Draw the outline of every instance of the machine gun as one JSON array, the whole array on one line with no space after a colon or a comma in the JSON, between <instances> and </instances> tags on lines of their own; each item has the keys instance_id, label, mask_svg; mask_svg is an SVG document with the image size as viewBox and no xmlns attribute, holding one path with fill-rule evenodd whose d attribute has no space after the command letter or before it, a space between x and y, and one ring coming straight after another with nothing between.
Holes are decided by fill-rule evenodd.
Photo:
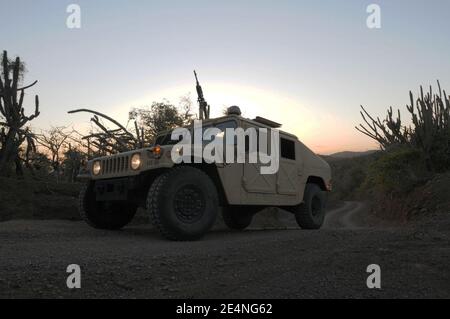
<instances>
[{"instance_id":1,"label":"machine gun","mask_svg":"<svg viewBox=\"0 0 450 319\"><path fill-rule=\"evenodd\" d=\"M200 120L207 119L209 119L210 113L210 106L206 101L204 97L202 87L201 87L197 77L196 71L194 69L194 73L196 81L196 89L198 97L199 109L199 116Z\"/></svg>"}]
</instances>

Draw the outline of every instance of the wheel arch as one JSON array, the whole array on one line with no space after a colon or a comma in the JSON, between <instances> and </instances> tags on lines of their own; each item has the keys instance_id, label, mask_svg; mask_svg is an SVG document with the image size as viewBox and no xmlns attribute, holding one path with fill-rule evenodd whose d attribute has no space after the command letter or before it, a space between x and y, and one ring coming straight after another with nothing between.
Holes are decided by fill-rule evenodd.
<instances>
[{"instance_id":1,"label":"wheel arch","mask_svg":"<svg viewBox=\"0 0 450 319\"><path fill-rule=\"evenodd\" d=\"M228 201L222 183L221 179L219 175L217 167L214 163L209 163L203 162L201 163L183 163L175 165L177 166L190 166L198 169L204 172L212 181L216 188L217 193L219 198L219 205L224 206L228 204Z\"/></svg>"},{"instance_id":2,"label":"wheel arch","mask_svg":"<svg viewBox=\"0 0 450 319\"><path fill-rule=\"evenodd\" d=\"M308 184L315 184L319 186L323 191L327 191L326 183L325 182L323 178L318 176L310 175L312 176L309 176L306 182Z\"/></svg>"},{"instance_id":3,"label":"wheel arch","mask_svg":"<svg viewBox=\"0 0 450 319\"><path fill-rule=\"evenodd\" d=\"M226 196L222 183L215 164L209 164L205 162L201 163L183 163L177 164L170 168L161 168L147 171L139 176L143 187L143 194L146 194L154 180L160 175L176 167L184 166L188 166L196 168L204 172L212 181L216 187L219 199L219 205L227 205L228 202Z\"/></svg>"}]
</instances>

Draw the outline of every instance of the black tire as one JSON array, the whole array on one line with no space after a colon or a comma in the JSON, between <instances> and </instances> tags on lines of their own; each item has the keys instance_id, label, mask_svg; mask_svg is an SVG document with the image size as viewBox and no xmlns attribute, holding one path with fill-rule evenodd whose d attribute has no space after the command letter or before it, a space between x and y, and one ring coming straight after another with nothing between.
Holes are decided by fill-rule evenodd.
<instances>
[{"instance_id":1,"label":"black tire","mask_svg":"<svg viewBox=\"0 0 450 319\"><path fill-rule=\"evenodd\" d=\"M187 166L180 166L171 169L157 177L150 187L147 198L147 209L152 222L163 236L168 239L182 241L199 239L208 231L212 228L217 216L218 206L218 195L214 184L210 178L202 170Z\"/></svg>"},{"instance_id":2,"label":"black tire","mask_svg":"<svg viewBox=\"0 0 450 319\"><path fill-rule=\"evenodd\" d=\"M130 223L137 211L137 205L124 201L104 202L96 201L93 189L93 183L87 183L82 187L79 197L79 209L81 218L88 224L93 227L99 229L114 230L118 230Z\"/></svg>"},{"instance_id":3,"label":"black tire","mask_svg":"<svg viewBox=\"0 0 450 319\"><path fill-rule=\"evenodd\" d=\"M319 229L323 224L325 216L326 208L326 192L322 191L318 185L314 184L306 184L304 195L304 202L295 208L295 217L298 224L301 228L306 229Z\"/></svg>"},{"instance_id":4,"label":"black tire","mask_svg":"<svg viewBox=\"0 0 450 319\"><path fill-rule=\"evenodd\" d=\"M225 225L229 228L233 230L243 230L248 227L252 223L253 215L257 212L253 207L249 206L227 206L222 208L222 214Z\"/></svg>"}]
</instances>

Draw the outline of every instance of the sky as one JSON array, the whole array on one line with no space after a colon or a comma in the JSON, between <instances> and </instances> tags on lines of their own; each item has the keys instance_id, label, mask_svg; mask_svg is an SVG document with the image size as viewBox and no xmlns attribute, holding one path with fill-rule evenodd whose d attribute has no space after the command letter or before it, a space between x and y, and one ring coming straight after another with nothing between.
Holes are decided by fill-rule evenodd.
<instances>
[{"instance_id":1,"label":"sky","mask_svg":"<svg viewBox=\"0 0 450 319\"><path fill-rule=\"evenodd\" d=\"M450 0L405 0L365 1L359 0L263 1L195 1L105 0L0 0L2 15L0 22L0 50L7 50L10 56L20 56L27 66L26 83L38 80L38 84L27 92L25 101L26 111L33 112L33 94L40 94L41 114L32 124L35 129L44 129L50 126L68 125L83 129L89 125L89 114L68 115L66 111L83 107L106 113L126 124L129 108L145 106L165 98L177 105L180 97L189 93L196 100L195 84L192 71L196 69L213 116L220 115L225 106L239 105L245 117L262 116L283 124L283 130L291 132L317 153L326 154L344 150L361 151L377 148L375 143L354 129L361 121L358 108L363 105L374 115L383 116L389 106L402 109L406 117L405 105L409 102L408 91L418 92L419 86L435 85L437 79L450 92L450 27L448 20ZM81 11L81 29L71 29L66 26L68 4L79 4ZM367 28L367 6L378 3L381 10L381 29Z\"/></svg>"}]
</instances>

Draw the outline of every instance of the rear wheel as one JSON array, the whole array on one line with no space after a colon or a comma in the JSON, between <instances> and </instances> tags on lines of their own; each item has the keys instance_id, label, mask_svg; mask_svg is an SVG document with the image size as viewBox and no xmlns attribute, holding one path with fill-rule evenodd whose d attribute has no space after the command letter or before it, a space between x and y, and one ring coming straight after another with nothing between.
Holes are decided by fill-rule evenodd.
<instances>
[{"instance_id":1,"label":"rear wheel","mask_svg":"<svg viewBox=\"0 0 450 319\"><path fill-rule=\"evenodd\" d=\"M253 217L257 210L250 206L227 206L222 208L222 214L225 225L229 228L233 230L243 230L251 224Z\"/></svg>"},{"instance_id":2,"label":"rear wheel","mask_svg":"<svg viewBox=\"0 0 450 319\"><path fill-rule=\"evenodd\" d=\"M216 219L218 207L218 195L214 184L208 176L201 170L187 166L179 166L172 169L156 178L152 184L148 193L147 200L147 209L153 224L157 227L161 234L168 239L173 240L195 240L201 238L213 225Z\"/></svg>"},{"instance_id":3,"label":"rear wheel","mask_svg":"<svg viewBox=\"0 0 450 319\"><path fill-rule=\"evenodd\" d=\"M124 201L96 201L95 194L93 187L93 182L85 184L80 192L79 201L79 209L81 218L92 227L100 229L115 230L121 229L129 223L133 218L137 210L137 205Z\"/></svg>"},{"instance_id":4,"label":"rear wheel","mask_svg":"<svg viewBox=\"0 0 450 319\"><path fill-rule=\"evenodd\" d=\"M299 226L304 229L319 229L323 224L325 216L326 206L326 194L318 185L314 184L306 184L304 196L304 203L301 204L295 207L295 211L294 211L296 220Z\"/></svg>"}]
</instances>

